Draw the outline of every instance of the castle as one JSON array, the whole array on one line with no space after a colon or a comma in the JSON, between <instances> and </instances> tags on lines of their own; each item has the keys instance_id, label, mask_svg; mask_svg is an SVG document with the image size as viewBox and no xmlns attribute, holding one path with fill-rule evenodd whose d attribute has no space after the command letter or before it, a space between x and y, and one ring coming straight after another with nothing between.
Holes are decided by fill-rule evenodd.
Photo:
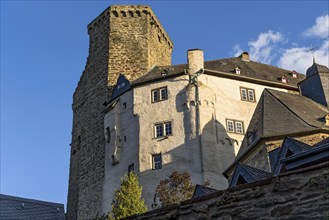
<instances>
[{"instance_id":1,"label":"castle","mask_svg":"<svg viewBox=\"0 0 329 220\"><path fill-rule=\"evenodd\" d=\"M108 8L87 26L90 39L89 54L86 66L73 97L73 121L70 170L67 212L67 219L92 219L98 214L107 213L110 209L115 187L119 189L121 176L133 170L139 175L146 203L150 208L153 201L155 188L159 181L167 177L175 170L190 172L193 183L202 183L208 179L216 189L225 189L228 185L227 180L222 174L235 159L242 144L249 124L264 89L269 89L283 93L298 94L299 90L297 85L306 77L292 70L286 70L252 61L246 51L238 57L204 62L202 50L197 49L189 50L187 54L187 64L171 65L171 54L174 46L169 37L152 11L148 6L123 6L115 5Z\"/></svg>"}]
</instances>

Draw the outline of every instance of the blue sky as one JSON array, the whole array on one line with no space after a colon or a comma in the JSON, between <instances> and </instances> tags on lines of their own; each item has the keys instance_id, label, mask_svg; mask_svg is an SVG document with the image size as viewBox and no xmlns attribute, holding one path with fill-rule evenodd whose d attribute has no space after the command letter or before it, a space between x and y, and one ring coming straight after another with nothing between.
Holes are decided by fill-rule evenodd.
<instances>
[{"instance_id":1,"label":"blue sky","mask_svg":"<svg viewBox=\"0 0 329 220\"><path fill-rule=\"evenodd\" d=\"M149 4L170 36L174 44L173 63L186 63L186 50L193 48L204 49L206 61L235 56L244 51L249 51L253 60L305 73L307 67L312 64L312 56L311 47L315 47L314 54L317 62L329 66L328 55L329 44L328 29L328 15L329 1L324 1L1 1L1 186L1 193L67 204L66 203L69 169L69 161L72 120L71 106L73 93L84 67L88 53L88 43L87 24L111 4Z\"/></svg>"}]
</instances>

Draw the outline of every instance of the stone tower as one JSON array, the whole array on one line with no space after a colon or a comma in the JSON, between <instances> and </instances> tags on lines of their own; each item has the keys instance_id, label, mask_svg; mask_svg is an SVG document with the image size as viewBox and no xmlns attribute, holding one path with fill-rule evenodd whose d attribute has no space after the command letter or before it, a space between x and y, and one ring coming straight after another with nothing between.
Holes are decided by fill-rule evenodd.
<instances>
[{"instance_id":1,"label":"stone tower","mask_svg":"<svg viewBox=\"0 0 329 220\"><path fill-rule=\"evenodd\" d=\"M89 52L86 65L73 96L73 121L71 151L69 185L67 207L67 219L91 219L102 212L102 193L105 167L105 139L103 130L104 116L104 104L109 97L120 73L124 73L129 80L133 80L142 75L153 65L170 65L173 45L168 35L152 11L149 6L131 6L115 5L109 7L88 25L88 32L90 37Z\"/></svg>"}]
</instances>

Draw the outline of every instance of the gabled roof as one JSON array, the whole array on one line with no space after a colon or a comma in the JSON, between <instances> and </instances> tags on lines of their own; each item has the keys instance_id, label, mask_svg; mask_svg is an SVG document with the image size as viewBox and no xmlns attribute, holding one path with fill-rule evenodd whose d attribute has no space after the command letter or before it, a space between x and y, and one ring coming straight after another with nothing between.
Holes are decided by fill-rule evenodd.
<instances>
[{"instance_id":1,"label":"gabled roof","mask_svg":"<svg viewBox=\"0 0 329 220\"><path fill-rule=\"evenodd\" d=\"M213 188L204 186L197 184L195 187L195 189L193 194L192 199L203 196L204 195L210 194L216 192L217 192L219 191Z\"/></svg>"},{"instance_id":2,"label":"gabled roof","mask_svg":"<svg viewBox=\"0 0 329 220\"><path fill-rule=\"evenodd\" d=\"M279 156L276 161L272 161L275 163L270 165L272 166L270 167L274 166L273 173L274 176L279 175L282 169L283 163L282 165L281 161L290 156L295 155L308 150L312 147L311 146L296 140L289 137L286 137L283 142L281 148L279 148L280 150ZM293 153L291 154L293 155L289 155L289 152Z\"/></svg>"},{"instance_id":3,"label":"gabled roof","mask_svg":"<svg viewBox=\"0 0 329 220\"><path fill-rule=\"evenodd\" d=\"M282 136L280 135L288 136L292 134L303 132L313 131L321 129L329 130L329 127L324 125L324 117L329 113L329 109L317 103L312 100L302 96L284 92L277 91L275 90L265 89L261 97L253 115L238 154L237 160L261 139L264 138Z\"/></svg>"},{"instance_id":4,"label":"gabled roof","mask_svg":"<svg viewBox=\"0 0 329 220\"><path fill-rule=\"evenodd\" d=\"M120 74L117 80L117 82L114 88L111 96L111 100L112 100L118 97L127 91L130 90L131 86L130 85L130 81L122 74Z\"/></svg>"},{"instance_id":5,"label":"gabled roof","mask_svg":"<svg viewBox=\"0 0 329 220\"><path fill-rule=\"evenodd\" d=\"M237 185L239 185L239 180L242 178L245 182L246 183L250 183L258 181L267 179L272 177L272 174L263 170L258 169L254 167L245 164L239 163L238 163L229 185L229 187L233 187Z\"/></svg>"},{"instance_id":6,"label":"gabled roof","mask_svg":"<svg viewBox=\"0 0 329 220\"><path fill-rule=\"evenodd\" d=\"M324 140L315 145L311 148L307 150L305 150L297 154L292 155L281 160L281 164L285 167L285 170L292 170L309 166L329 161L329 138L328 138Z\"/></svg>"},{"instance_id":7,"label":"gabled roof","mask_svg":"<svg viewBox=\"0 0 329 220\"><path fill-rule=\"evenodd\" d=\"M44 220L50 219L59 220L65 220L64 208L63 204L48 202L30 199L0 194L0 219L3 220Z\"/></svg>"},{"instance_id":8,"label":"gabled roof","mask_svg":"<svg viewBox=\"0 0 329 220\"><path fill-rule=\"evenodd\" d=\"M287 70L273 66L268 65L252 61L246 61L238 57L235 58L229 58L210 61L204 61L204 74L208 74L221 77L235 77L235 79L244 81L248 80L259 80L271 83L275 83L284 87L289 87L297 88L297 83L306 78L303 74L297 74L297 78L292 77L292 70ZM184 70L188 68L187 64L178 64L180 65L160 66L154 66L144 75L132 82L132 85L136 85L158 80L166 79L167 78L185 74ZM281 81L282 76L286 77L288 82L283 84ZM240 74L236 74L234 70L238 67L241 71L240 70Z\"/></svg>"}]
</instances>

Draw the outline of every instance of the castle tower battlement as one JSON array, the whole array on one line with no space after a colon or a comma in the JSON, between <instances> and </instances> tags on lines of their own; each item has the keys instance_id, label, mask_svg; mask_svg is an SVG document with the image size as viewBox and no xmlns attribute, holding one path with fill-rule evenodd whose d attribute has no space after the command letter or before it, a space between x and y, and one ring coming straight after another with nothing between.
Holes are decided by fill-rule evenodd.
<instances>
[{"instance_id":1,"label":"castle tower battlement","mask_svg":"<svg viewBox=\"0 0 329 220\"><path fill-rule=\"evenodd\" d=\"M173 45L168 35L149 6L129 5L114 5L109 7L98 16L88 25L89 43L89 52L86 65L73 96L73 119L69 184L67 208L67 219L93 219L97 213L102 215L102 201L105 166L105 157L104 117L104 104L110 96L119 74L124 73L127 79L133 80L145 74L149 68L155 65L170 65Z\"/></svg>"}]
</instances>

